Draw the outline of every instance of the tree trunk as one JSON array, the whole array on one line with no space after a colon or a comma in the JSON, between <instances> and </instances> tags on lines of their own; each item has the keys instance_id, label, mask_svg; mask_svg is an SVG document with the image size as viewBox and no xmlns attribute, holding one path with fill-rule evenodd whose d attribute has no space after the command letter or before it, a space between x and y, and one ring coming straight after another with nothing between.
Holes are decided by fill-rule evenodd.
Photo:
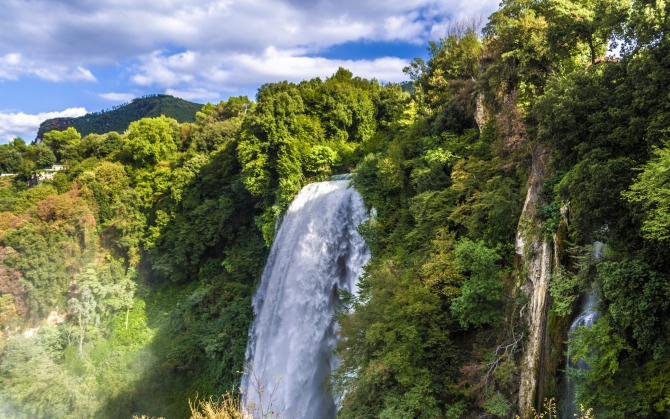
<instances>
[{"instance_id":1,"label":"tree trunk","mask_svg":"<svg viewBox=\"0 0 670 419\"><path fill-rule=\"evenodd\" d=\"M127 310L125 324L125 328L128 329L129 313L129 307L127 307Z\"/></svg>"},{"instance_id":2,"label":"tree trunk","mask_svg":"<svg viewBox=\"0 0 670 419\"><path fill-rule=\"evenodd\" d=\"M596 51L595 47L593 43L593 40L590 36L589 39L589 46L591 54L591 64L594 65L596 60Z\"/></svg>"},{"instance_id":3,"label":"tree trunk","mask_svg":"<svg viewBox=\"0 0 670 419\"><path fill-rule=\"evenodd\" d=\"M84 330L84 326L82 322L81 315L81 313L79 313L78 317L80 329L79 346L79 353L80 357L83 356L83 348Z\"/></svg>"}]
</instances>

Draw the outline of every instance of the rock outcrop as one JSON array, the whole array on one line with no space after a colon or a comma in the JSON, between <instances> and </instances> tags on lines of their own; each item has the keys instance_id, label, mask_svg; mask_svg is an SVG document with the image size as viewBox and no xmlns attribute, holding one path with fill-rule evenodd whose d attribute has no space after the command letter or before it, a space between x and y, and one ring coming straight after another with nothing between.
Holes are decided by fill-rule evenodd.
<instances>
[{"instance_id":1,"label":"rock outcrop","mask_svg":"<svg viewBox=\"0 0 670 419\"><path fill-rule=\"evenodd\" d=\"M541 232L537 211L541 198L542 185L546 175L549 153L547 146L537 143L532 148L532 165L527 194L516 237L515 250L519 261L520 287L525 293L528 299L527 305L521 313L528 326L529 333L523 356L519 392L519 406L522 419L532 417L532 408L537 406L544 396L544 380L542 376L548 354L547 315L550 304L549 285L554 263L553 250L550 242Z\"/></svg>"},{"instance_id":2,"label":"rock outcrop","mask_svg":"<svg viewBox=\"0 0 670 419\"><path fill-rule=\"evenodd\" d=\"M489 119L489 115L487 110L484 104L484 95L481 93L479 93L476 98L476 105L475 109L474 118L480 131L480 133Z\"/></svg>"}]
</instances>

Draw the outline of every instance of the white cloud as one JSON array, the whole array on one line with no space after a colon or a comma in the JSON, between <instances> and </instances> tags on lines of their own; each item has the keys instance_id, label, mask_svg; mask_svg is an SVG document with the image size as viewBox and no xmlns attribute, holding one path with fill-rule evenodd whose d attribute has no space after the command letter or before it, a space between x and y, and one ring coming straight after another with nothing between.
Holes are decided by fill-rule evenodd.
<instances>
[{"instance_id":1,"label":"white cloud","mask_svg":"<svg viewBox=\"0 0 670 419\"><path fill-rule=\"evenodd\" d=\"M48 81L96 81L96 79L90 71L82 66L70 67L56 63L49 65L44 65L25 59L20 53L10 53L0 57L0 79L16 80L19 76L26 75L32 75Z\"/></svg>"},{"instance_id":2,"label":"white cloud","mask_svg":"<svg viewBox=\"0 0 670 419\"><path fill-rule=\"evenodd\" d=\"M99 96L105 99L116 102L128 102L135 98L136 97L134 94L130 93L117 93L112 92L108 93L100 94Z\"/></svg>"},{"instance_id":3,"label":"white cloud","mask_svg":"<svg viewBox=\"0 0 670 419\"><path fill-rule=\"evenodd\" d=\"M486 16L496 9L499 0L156 0L134 1L130 0L3 0L0 21L0 80L14 80L27 75L53 81L96 81L89 69L122 65L121 75L136 86L157 87L196 99L211 99L221 92L248 91L262 83L286 79L295 81L315 76L328 77L340 65L347 67L357 75L395 82L406 78L400 73L405 61L392 57L353 61L328 59L318 56L332 46L357 42L398 42L419 45L442 36L449 21L478 14ZM110 93L103 98L114 100Z\"/></svg>"},{"instance_id":4,"label":"white cloud","mask_svg":"<svg viewBox=\"0 0 670 419\"><path fill-rule=\"evenodd\" d=\"M298 81L315 77L328 77L335 73L339 67L344 67L352 71L355 75L367 78L375 78L387 82L395 82L407 79L402 73L402 69L408 61L392 57L388 57L371 60L338 60L319 57L307 57L298 55L291 51L279 51L270 46L261 57L243 54L231 58L232 67L225 76L223 81L232 84L237 81L241 81L251 85L256 84L261 80L272 81L288 80L293 81Z\"/></svg>"},{"instance_id":5,"label":"white cloud","mask_svg":"<svg viewBox=\"0 0 670 419\"><path fill-rule=\"evenodd\" d=\"M315 4L299 4L276 0L219 1L215 0L151 1L135 2L111 0L83 1L36 0L28 3L20 0L4 0L0 23L4 29L0 35L0 50L33 51L33 55L77 62L83 61L101 63L116 61L143 54L168 45L190 49L259 52L271 44L283 49L303 44L318 48L358 39L399 39L399 35L385 31L383 21L392 16L402 16L417 6L440 2L436 0L427 0L389 4L382 2L344 1L352 4L336 4L332 1L322 1Z\"/></svg>"},{"instance_id":6,"label":"white cloud","mask_svg":"<svg viewBox=\"0 0 670 419\"><path fill-rule=\"evenodd\" d=\"M219 54L202 54L189 51L175 55L167 55L156 52L143 58L142 64L138 66L133 81L140 85L152 85L166 88L166 93L189 99L212 99L218 97L214 90L232 92L251 89L265 82L273 82L285 80L296 81L318 77L325 78L334 74L340 66L352 71L355 75L367 78L375 78L383 82L397 82L407 79L401 69L408 64L406 60L393 57L378 58L373 60L339 60L304 56L304 50L298 49L281 51L269 46L262 55L240 54L231 55ZM191 87L185 91L181 89L186 86Z\"/></svg>"},{"instance_id":7,"label":"white cloud","mask_svg":"<svg viewBox=\"0 0 670 419\"><path fill-rule=\"evenodd\" d=\"M189 51L182 53L168 56L162 55L157 51L142 59L143 63L141 67L142 73L134 75L131 79L135 84L146 86L156 85L163 86L174 86L183 83L190 83L194 78L191 72L195 70L196 53Z\"/></svg>"},{"instance_id":8,"label":"white cloud","mask_svg":"<svg viewBox=\"0 0 670 419\"><path fill-rule=\"evenodd\" d=\"M0 142L5 143L16 137L20 137L28 142L33 140L37 133L40 123L47 119L61 117L76 117L84 115L88 112L83 108L69 108L59 112L47 112L36 114L26 114L22 112L14 113L0 112Z\"/></svg>"}]
</instances>

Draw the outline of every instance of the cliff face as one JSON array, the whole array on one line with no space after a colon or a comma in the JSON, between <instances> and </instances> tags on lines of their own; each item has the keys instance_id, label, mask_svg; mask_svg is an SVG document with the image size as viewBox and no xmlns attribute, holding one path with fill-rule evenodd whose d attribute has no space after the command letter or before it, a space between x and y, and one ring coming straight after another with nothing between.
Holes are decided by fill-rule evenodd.
<instances>
[{"instance_id":1,"label":"cliff face","mask_svg":"<svg viewBox=\"0 0 670 419\"><path fill-rule=\"evenodd\" d=\"M532 408L540 410L544 398L551 373L555 373L562 359L562 355L549 355L552 344L558 354L562 354L563 325L551 324L549 317L550 300L549 287L551 276L563 255L562 242L555 234L553 240L547 238L542 232L541 220L538 215L538 207L543 204L542 195L543 184L546 179L550 156L549 149L545 144L535 143L531 148L531 168L527 183L527 192L522 212L519 220L515 242L517 290L527 298L527 302L520 312L521 321L527 326L528 334L525 339L520 369L518 403L522 419L533 418ZM494 116L504 140L504 147L508 150L519 150L531 145L522 114L517 105L516 94L512 93L501 102L501 111ZM476 96L475 120L481 130L490 118L490 113L485 106L483 94ZM557 330L558 342L550 340L549 325ZM567 215L563 213L564 219L562 226L567 227Z\"/></svg>"},{"instance_id":2,"label":"cliff face","mask_svg":"<svg viewBox=\"0 0 670 419\"><path fill-rule=\"evenodd\" d=\"M523 418L531 417L531 408L537 406L544 396L544 379L543 375L548 356L547 317L550 304L549 291L549 284L554 262L552 246L540 231L540 221L537 215L537 209L541 199L542 184L546 176L549 154L547 147L541 144L534 144L532 151L532 165L527 194L516 237L515 249L519 264L519 285L529 300L521 313L528 326L529 335L524 352L521 368L521 378L519 390L519 407Z\"/></svg>"},{"instance_id":3,"label":"cliff face","mask_svg":"<svg viewBox=\"0 0 670 419\"><path fill-rule=\"evenodd\" d=\"M489 115L487 110L484 104L484 95L480 92L476 97L476 102L475 107L474 118L480 131L480 133L489 119Z\"/></svg>"}]
</instances>

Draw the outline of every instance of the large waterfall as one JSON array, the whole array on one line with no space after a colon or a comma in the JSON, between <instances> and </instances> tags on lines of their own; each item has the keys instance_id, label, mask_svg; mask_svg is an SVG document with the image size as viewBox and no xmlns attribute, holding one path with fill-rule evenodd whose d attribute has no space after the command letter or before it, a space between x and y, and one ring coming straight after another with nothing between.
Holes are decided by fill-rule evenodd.
<instances>
[{"instance_id":1,"label":"large waterfall","mask_svg":"<svg viewBox=\"0 0 670 419\"><path fill-rule=\"evenodd\" d=\"M303 188L287 210L277 234L258 289L253 300L255 318L250 331L246 357L254 376L246 372L242 380L242 389L248 402L267 409L276 382L272 404L284 412L283 417L302 419L335 419L337 397L328 393L324 386L328 374L339 365L333 354L337 324L334 317L339 302L338 289L356 292L356 284L369 257L369 249L355 228L366 220L366 212L360 195L350 185L349 179L309 184ZM267 384L259 396L257 389L259 383Z\"/></svg>"}]
</instances>

